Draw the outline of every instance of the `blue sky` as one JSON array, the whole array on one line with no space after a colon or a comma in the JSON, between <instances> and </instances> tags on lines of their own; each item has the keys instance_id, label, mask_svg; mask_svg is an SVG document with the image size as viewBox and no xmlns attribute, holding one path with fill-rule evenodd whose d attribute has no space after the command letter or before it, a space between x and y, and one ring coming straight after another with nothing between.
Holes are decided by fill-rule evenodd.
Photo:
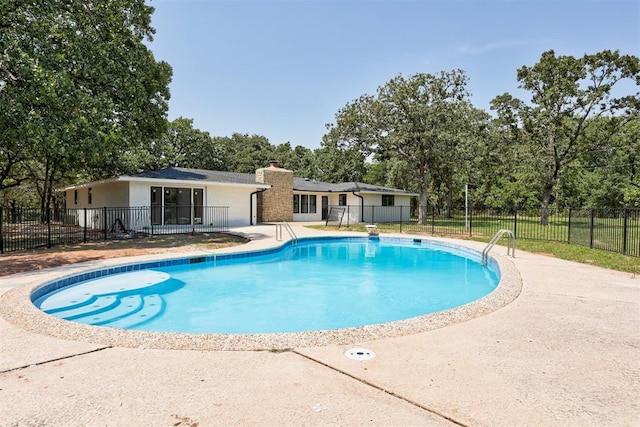
<instances>
[{"instance_id":1,"label":"blue sky","mask_svg":"<svg viewBox=\"0 0 640 427\"><path fill-rule=\"evenodd\" d=\"M339 109L364 93L375 94L376 88L399 74L408 75L463 69L468 75L473 105L487 110L494 96L507 92L526 99L527 94L519 91L515 72L523 65L535 65L543 51L552 49L559 55L580 56L609 49L640 56L640 2L615 0L499 1L419 0L153 0L148 3L156 8L152 22L157 32L150 46L157 60L167 61L173 68L169 118L185 117L194 119L194 126L215 136L229 136L234 132L265 135L273 145L289 142L314 149L320 146L326 123L332 123Z\"/></svg>"}]
</instances>

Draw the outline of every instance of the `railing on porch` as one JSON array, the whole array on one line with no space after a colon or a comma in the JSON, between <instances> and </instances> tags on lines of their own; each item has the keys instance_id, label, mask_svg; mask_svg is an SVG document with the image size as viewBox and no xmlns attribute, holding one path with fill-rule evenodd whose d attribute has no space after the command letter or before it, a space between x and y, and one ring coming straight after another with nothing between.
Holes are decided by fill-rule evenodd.
<instances>
[{"instance_id":1,"label":"railing on porch","mask_svg":"<svg viewBox=\"0 0 640 427\"><path fill-rule=\"evenodd\" d=\"M228 232L228 206L156 206L152 207L97 208L61 209L44 212L40 209L26 208L0 208L0 253L60 245L117 238L128 238L145 235Z\"/></svg>"}]
</instances>

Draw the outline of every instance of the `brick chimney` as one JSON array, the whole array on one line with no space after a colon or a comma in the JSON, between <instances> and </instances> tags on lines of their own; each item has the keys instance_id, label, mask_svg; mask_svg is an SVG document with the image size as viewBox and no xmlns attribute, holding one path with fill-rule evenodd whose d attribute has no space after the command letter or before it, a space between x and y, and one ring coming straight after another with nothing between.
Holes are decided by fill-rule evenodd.
<instances>
[{"instance_id":1,"label":"brick chimney","mask_svg":"<svg viewBox=\"0 0 640 427\"><path fill-rule=\"evenodd\" d=\"M269 161L269 167L261 168L256 170L256 181L259 183L272 185L270 188L258 195L262 198L262 220L265 222L270 222L293 221L293 171L285 169L279 167L277 161Z\"/></svg>"}]
</instances>

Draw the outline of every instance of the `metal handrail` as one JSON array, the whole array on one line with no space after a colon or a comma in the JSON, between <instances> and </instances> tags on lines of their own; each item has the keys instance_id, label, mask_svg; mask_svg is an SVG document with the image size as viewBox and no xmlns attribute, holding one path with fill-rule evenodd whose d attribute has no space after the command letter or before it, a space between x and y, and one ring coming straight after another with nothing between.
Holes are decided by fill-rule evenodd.
<instances>
[{"instance_id":1,"label":"metal handrail","mask_svg":"<svg viewBox=\"0 0 640 427\"><path fill-rule=\"evenodd\" d=\"M292 240L294 244L297 244L298 238L297 236L291 227L287 222L283 221L281 222L276 224L276 239L279 241L283 240L283 234L282 229L284 228L287 232Z\"/></svg>"},{"instance_id":2,"label":"metal handrail","mask_svg":"<svg viewBox=\"0 0 640 427\"><path fill-rule=\"evenodd\" d=\"M508 239L507 246L507 256L511 255L515 259L515 255L516 239L514 234L511 230L505 229L501 229L496 233L485 248L482 253L482 264L486 265L488 258L488 253L493 247L497 241L505 235L507 235Z\"/></svg>"}]
</instances>

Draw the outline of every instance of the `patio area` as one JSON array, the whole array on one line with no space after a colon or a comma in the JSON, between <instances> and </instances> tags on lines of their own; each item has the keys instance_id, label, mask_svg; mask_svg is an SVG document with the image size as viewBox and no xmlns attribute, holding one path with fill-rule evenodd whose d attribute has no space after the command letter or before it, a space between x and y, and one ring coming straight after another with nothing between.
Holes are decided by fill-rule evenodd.
<instances>
[{"instance_id":1,"label":"patio area","mask_svg":"<svg viewBox=\"0 0 640 427\"><path fill-rule=\"evenodd\" d=\"M515 259L507 258L503 247L496 247L490 254L502 264L516 267L523 288L516 300L488 314L432 330L400 336L357 341L347 344L291 348L275 351L222 351L159 349L152 342L134 348L94 343L89 335L77 340L56 338L20 327L6 319L8 292L59 275L66 267L0 277L0 425L93 425L122 426L140 425L177 426L242 425L413 425L515 426L526 425L635 426L640 421L640 277L517 250ZM232 230L253 239L247 245L218 251L260 249L282 244L275 239L275 227L264 225ZM344 357L346 349L362 347L377 353L372 360L358 361ZM327 233L291 224L299 237ZM482 250L482 243L439 239Z\"/></svg>"}]
</instances>

